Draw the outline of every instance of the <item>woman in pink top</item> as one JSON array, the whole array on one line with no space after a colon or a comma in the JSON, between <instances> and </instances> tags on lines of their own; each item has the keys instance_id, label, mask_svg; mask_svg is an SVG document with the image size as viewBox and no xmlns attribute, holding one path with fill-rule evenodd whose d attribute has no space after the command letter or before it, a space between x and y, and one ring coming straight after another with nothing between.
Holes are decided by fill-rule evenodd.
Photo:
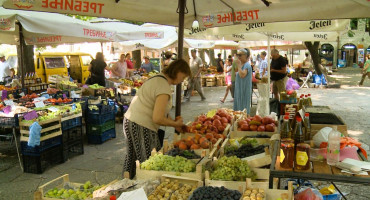
<instances>
[{"instance_id":1,"label":"woman in pink top","mask_svg":"<svg viewBox=\"0 0 370 200\"><path fill-rule=\"evenodd\" d=\"M126 57L127 69L134 69L134 64L131 60L131 56L128 52L126 55Z\"/></svg>"}]
</instances>

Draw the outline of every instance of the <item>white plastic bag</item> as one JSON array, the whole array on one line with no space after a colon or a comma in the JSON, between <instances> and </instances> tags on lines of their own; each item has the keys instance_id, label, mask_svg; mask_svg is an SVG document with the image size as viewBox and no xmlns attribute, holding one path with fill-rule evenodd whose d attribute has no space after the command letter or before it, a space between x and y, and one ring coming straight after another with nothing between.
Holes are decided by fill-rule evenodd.
<instances>
[{"instance_id":1,"label":"white plastic bag","mask_svg":"<svg viewBox=\"0 0 370 200\"><path fill-rule=\"evenodd\" d=\"M322 142L328 142L328 138L329 134L332 130L332 128L330 127L324 127L313 136L313 141L316 147L319 147Z\"/></svg>"}]
</instances>

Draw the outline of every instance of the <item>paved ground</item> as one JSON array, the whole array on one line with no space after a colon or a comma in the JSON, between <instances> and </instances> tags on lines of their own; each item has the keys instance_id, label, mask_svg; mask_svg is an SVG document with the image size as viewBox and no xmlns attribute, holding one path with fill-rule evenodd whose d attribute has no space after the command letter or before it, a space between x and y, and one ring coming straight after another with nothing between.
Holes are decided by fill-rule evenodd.
<instances>
[{"instance_id":1,"label":"paved ground","mask_svg":"<svg viewBox=\"0 0 370 200\"><path fill-rule=\"evenodd\" d=\"M41 185L61 175L68 173L72 182L84 182L89 180L95 183L105 184L115 179L120 178L125 150L121 124L116 125L117 138L109 141L101 145L88 145L85 140L85 154L73 158L64 163L51 168L40 175L23 173L19 166L15 150L15 146L6 141L0 141L0 199L9 200L24 200L33 199L33 192ZM347 68L341 69L330 78L331 83L334 81L342 85L341 89L325 89L313 88L300 90L299 93L312 93L313 105L319 105L330 106L333 112L339 115L347 124L350 136L358 138L363 142L370 145L370 110L368 106L370 95L370 79L365 80L364 87L357 87L356 85L360 79L359 69ZM205 88L205 93L208 100L201 102L199 96L192 97L190 102L182 104L182 115L185 121L193 120L194 116L214 108L225 107L232 108L232 104L230 96L224 104L221 104L219 100L224 94L225 87L219 87L217 88ZM349 194L347 199L366 200L370 198L370 187L347 184L340 184L340 188L345 192ZM171 138L171 129L167 129L167 133L166 137ZM315 184L327 184L324 182L318 182Z\"/></svg>"}]
</instances>

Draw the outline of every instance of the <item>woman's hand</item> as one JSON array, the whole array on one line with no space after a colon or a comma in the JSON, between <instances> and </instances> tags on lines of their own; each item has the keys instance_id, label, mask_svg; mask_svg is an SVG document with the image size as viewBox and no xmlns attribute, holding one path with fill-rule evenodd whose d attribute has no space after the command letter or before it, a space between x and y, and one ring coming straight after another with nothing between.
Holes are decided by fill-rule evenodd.
<instances>
[{"instance_id":1,"label":"woman's hand","mask_svg":"<svg viewBox=\"0 0 370 200\"><path fill-rule=\"evenodd\" d=\"M175 130L179 132L180 133L184 132L183 129L184 124L183 122L183 118L181 116L177 116L175 119L175 125L174 123L175 127L174 125Z\"/></svg>"}]
</instances>

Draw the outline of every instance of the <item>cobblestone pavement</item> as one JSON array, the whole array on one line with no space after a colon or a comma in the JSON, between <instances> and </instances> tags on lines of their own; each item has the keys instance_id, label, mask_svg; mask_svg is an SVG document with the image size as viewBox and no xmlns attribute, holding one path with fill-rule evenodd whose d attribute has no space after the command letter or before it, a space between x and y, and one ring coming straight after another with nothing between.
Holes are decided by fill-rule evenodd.
<instances>
[{"instance_id":1,"label":"cobblestone pavement","mask_svg":"<svg viewBox=\"0 0 370 200\"><path fill-rule=\"evenodd\" d=\"M70 159L66 162L48 169L42 174L33 174L23 173L19 165L15 149L15 145L7 141L0 141L0 199L9 200L24 200L33 199L33 192L41 185L51 180L64 174L68 173L72 182L78 182L82 183L88 180L94 183L106 184L113 180L121 177L123 160L125 152L125 142L122 130L122 124L116 124L117 137L101 145L90 145L85 141L85 151L83 155L77 156ZM337 83L341 84L341 88L337 89L328 89L312 88L299 90L299 93L311 93L314 105L330 106L331 110L342 118L347 123L349 135L359 139L360 141L370 145L370 110L368 105L370 97L370 79L365 80L364 88L355 86L361 78L360 69L346 68L340 70L330 77L330 83ZM193 96L190 102L182 103L182 115L185 122L193 120L194 117L211 109L223 107L232 108L231 96L229 96L224 104L221 104L219 100L224 95L225 87L214 87L210 88L204 88L207 101L200 101L200 96ZM358 185L343 183L337 185L343 192L348 193L347 199L364 200L370 199L370 186ZM170 139L174 129L166 128L166 137ZM327 184L327 182L313 182L321 187ZM255 104L251 112L255 113ZM252 100L256 103L255 95Z\"/></svg>"}]
</instances>

